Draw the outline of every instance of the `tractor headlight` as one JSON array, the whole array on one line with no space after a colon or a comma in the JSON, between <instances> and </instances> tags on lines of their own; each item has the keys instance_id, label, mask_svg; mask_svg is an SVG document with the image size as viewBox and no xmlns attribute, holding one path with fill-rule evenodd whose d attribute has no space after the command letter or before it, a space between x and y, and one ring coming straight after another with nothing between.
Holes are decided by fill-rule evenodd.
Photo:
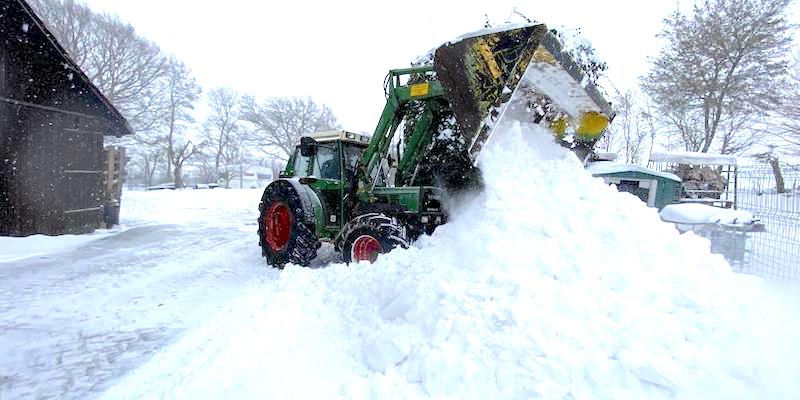
<instances>
[{"instance_id":1,"label":"tractor headlight","mask_svg":"<svg viewBox=\"0 0 800 400\"><path fill-rule=\"evenodd\" d=\"M421 223L426 224L429 222L429 217L427 216L422 216L421 219Z\"/></svg>"}]
</instances>

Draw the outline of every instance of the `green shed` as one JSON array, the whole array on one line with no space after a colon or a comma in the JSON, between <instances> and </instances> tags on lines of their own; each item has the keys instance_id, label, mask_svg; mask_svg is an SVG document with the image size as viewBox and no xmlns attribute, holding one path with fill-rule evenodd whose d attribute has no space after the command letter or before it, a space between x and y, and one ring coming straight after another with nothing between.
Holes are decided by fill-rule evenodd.
<instances>
[{"instance_id":1,"label":"green shed","mask_svg":"<svg viewBox=\"0 0 800 400\"><path fill-rule=\"evenodd\" d=\"M673 174L654 170L633 164L621 164L609 162L597 162L589 165L587 169L593 176L603 178L608 185L612 183L617 186L618 190L634 194L649 206L660 210L670 204L678 203L681 195L681 179Z\"/></svg>"}]
</instances>

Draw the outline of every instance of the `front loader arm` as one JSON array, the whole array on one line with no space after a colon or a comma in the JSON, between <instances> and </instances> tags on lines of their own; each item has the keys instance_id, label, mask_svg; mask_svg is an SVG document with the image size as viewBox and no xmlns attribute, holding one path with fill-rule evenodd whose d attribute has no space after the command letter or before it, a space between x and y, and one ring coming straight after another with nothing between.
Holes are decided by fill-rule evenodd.
<instances>
[{"instance_id":1,"label":"front loader arm","mask_svg":"<svg viewBox=\"0 0 800 400\"><path fill-rule=\"evenodd\" d=\"M364 152L360 163L363 167L363 174L360 178L367 183L382 158L387 154L393 137L404 116L404 112L401 112L402 105L399 99L391 92L388 97L380 119L368 147Z\"/></svg>"},{"instance_id":2,"label":"front loader arm","mask_svg":"<svg viewBox=\"0 0 800 400\"><path fill-rule=\"evenodd\" d=\"M386 90L387 98L385 106L368 147L365 151L360 162L362 172L358 180L363 184L371 186L377 178L376 170L388 153L392 141L397 129L405 117L408 103L415 101L423 101L425 109L422 120L418 122L403 151L400 172L406 172L414 167L413 163L418 161L419 155L431 141L433 132L430 128L433 120L432 108L435 103L433 99L442 98L444 94L441 84L435 80L429 80L417 83L405 85L400 84L400 76L416 74L424 75L433 71L433 67L427 66L393 70L389 72Z\"/></svg>"}]
</instances>

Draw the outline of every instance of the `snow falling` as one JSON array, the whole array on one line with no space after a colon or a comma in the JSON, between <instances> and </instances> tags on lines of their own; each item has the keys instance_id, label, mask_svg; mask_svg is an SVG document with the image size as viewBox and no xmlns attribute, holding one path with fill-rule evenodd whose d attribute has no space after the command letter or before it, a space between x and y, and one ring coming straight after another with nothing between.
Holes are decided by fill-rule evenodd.
<instances>
[{"instance_id":1,"label":"snow falling","mask_svg":"<svg viewBox=\"0 0 800 400\"><path fill-rule=\"evenodd\" d=\"M732 273L722 257L710 254L706 240L680 234L632 195L619 193L586 173L571 154L552 143L552 139L537 127L511 122L492 141L480 160L487 186L481 194L455 204L455 219L412 247L382 256L375 265L330 265L319 270L289 266L274 279L255 283L200 328L187 335L104 394L110 399L162 396L169 398L422 398L427 397L476 398L796 398L800 390L796 321L775 302L761 279Z\"/></svg>"}]
</instances>

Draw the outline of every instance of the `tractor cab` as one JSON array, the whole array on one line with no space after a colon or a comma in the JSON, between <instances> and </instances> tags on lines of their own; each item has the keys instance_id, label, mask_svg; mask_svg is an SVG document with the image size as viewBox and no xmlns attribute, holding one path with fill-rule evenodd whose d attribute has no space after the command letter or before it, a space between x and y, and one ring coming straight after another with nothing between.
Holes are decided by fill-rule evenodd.
<instances>
[{"instance_id":1,"label":"tractor cab","mask_svg":"<svg viewBox=\"0 0 800 400\"><path fill-rule=\"evenodd\" d=\"M370 136L341 130L311 133L302 137L294 152L290 158L282 177L289 178L298 178L301 183L311 188L319 197L324 216L324 221L320 221L323 228L332 232L340 230L345 217L343 200L355 177L357 165L364 151L369 144Z\"/></svg>"},{"instance_id":2,"label":"tractor cab","mask_svg":"<svg viewBox=\"0 0 800 400\"><path fill-rule=\"evenodd\" d=\"M313 133L302 137L290 159L283 174L284 177L312 178L329 181L351 180L358 162L363 152L369 144L370 137L366 135L339 130Z\"/></svg>"}]
</instances>

